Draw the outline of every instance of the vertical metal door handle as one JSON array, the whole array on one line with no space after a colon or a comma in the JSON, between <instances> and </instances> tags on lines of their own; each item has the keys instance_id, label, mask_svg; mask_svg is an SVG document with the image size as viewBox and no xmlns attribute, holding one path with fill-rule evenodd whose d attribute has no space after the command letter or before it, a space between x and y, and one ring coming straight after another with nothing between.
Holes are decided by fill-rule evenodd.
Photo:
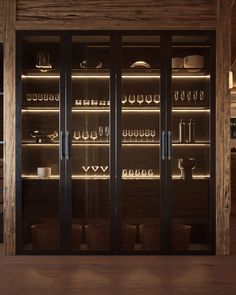
<instances>
[{"instance_id":1,"label":"vertical metal door handle","mask_svg":"<svg viewBox=\"0 0 236 295\"><path fill-rule=\"evenodd\" d=\"M63 131L60 131L60 140L59 144L60 154L60 159L63 160L64 156L64 135Z\"/></svg>"},{"instance_id":2,"label":"vertical metal door handle","mask_svg":"<svg viewBox=\"0 0 236 295\"><path fill-rule=\"evenodd\" d=\"M166 140L166 136L165 131L162 131L161 136L161 156L162 160L165 160L166 156L166 146L165 142Z\"/></svg>"},{"instance_id":3,"label":"vertical metal door handle","mask_svg":"<svg viewBox=\"0 0 236 295\"><path fill-rule=\"evenodd\" d=\"M69 140L70 142L69 131L66 131L65 136L65 156L66 160L69 160L70 154L69 145L70 144Z\"/></svg>"},{"instance_id":4,"label":"vertical metal door handle","mask_svg":"<svg viewBox=\"0 0 236 295\"><path fill-rule=\"evenodd\" d=\"M171 131L168 131L167 134L167 153L168 157L167 155L168 160L171 160L172 156L172 138Z\"/></svg>"}]
</instances>

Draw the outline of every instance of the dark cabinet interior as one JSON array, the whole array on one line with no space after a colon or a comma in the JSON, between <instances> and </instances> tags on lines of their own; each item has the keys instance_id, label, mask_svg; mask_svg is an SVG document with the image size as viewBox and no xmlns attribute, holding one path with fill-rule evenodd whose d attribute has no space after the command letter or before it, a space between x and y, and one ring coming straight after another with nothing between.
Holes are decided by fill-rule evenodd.
<instances>
[{"instance_id":1,"label":"dark cabinet interior","mask_svg":"<svg viewBox=\"0 0 236 295\"><path fill-rule=\"evenodd\" d=\"M17 176L17 243L18 253L147 253L214 253L214 170L214 111L215 49L213 32L145 32L96 32L57 32L19 32L17 39L17 99L18 113L17 164L20 172Z\"/></svg>"}]
</instances>

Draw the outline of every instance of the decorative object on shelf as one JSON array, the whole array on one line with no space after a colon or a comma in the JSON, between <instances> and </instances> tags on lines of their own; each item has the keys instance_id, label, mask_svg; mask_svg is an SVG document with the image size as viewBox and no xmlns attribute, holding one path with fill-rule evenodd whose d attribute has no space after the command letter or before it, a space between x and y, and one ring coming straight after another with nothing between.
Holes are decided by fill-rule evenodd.
<instances>
[{"instance_id":1,"label":"decorative object on shelf","mask_svg":"<svg viewBox=\"0 0 236 295\"><path fill-rule=\"evenodd\" d=\"M188 124L188 142L191 143L195 142L195 124L193 120L191 118Z\"/></svg>"},{"instance_id":2,"label":"decorative object on shelf","mask_svg":"<svg viewBox=\"0 0 236 295\"><path fill-rule=\"evenodd\" d=\"M180 143L184 143L186 140L186 125L183 119L181 119L179 125L179 141Z\"/></svg>"},{"instance_id":3,"label":"decorative object on shelf","mask_svg":"<svg viewBox=\"0 0 236 295\"><path fill-rule=\"evenodd\" d=\"M32 137L36 139L36 143L49 143L53 141L54 139L58 137L58 132L56 131L53 132L55 133L49 134L47 133L42 131L36 130L35 130L29 135Z\"/></svg>"},{"instance_id":4,"label":"decorative object on shelf","mask_svg":"<svg viewBox=\"0 0 236 295\"><path fill-rule=\"evenodd\" d=\"M147 62L143 61L137 61L133 63L130 67L131 68L150 68L150 66Z\"/></svg>"},{"instance_id":5,"label":"decorative object on shelf","mask_svg":"<svg viewBox=\"0 0 236 295\"><path fill-rule=\"evenodd\" d=\"M198 72L203 68L204 64L204 56L200 55L189 55L184 57L184 67L187 71L192 72Z\"/></svg>"},{"instance_id":6,"label":"decorative object on shelf","mask_svg":"<svg viewBox=\"0 0 236 295\"><path fill-rule=\"evenodd\" d=\"M46 179L50 177L51 175L51 167L37 167L37 174L40 179Z\"/></svg>"},{"instance_id":7,"label":"decorative object on shelf","mask_svg":"<svg viewBox=\"0 0 236 295\"><path fill-rule=\"evenodd\" d=\"M39 52L37 53L37 57L36 68L38 69L42 72L46 72L51 69L52 69L52 65L50 63L50 55L46 52Z\"/></svg>"},{"instance_id":8,"label":"decorative object on shelf","mask_svg":"<svg viewBox=\"0 0 236 295\"><path fill-rule=\"evenodd\" d=\"M180 158L182 159L178 159L178 167L181 171L181 178L185 180L191 180L192 178L192 171L195 167L196 160L194 159L196 158Z\"/></svg>"},{"instance_id":9,"label":"decorative object on shelf","mask_svg":"<svg viewBox=\"0 0 236 295\"><path fill-rule=\"evenodd\" d=\"M181 70L183 67L183 58L179 57L173 57L172 60L172 70L173 72L177 72Z\"/></svg>"},{"instance_id":10,"label":"decorative object on shelf","mask_svg":"<svg viewBox=\"0 0 236 295\"><path fill-rule=\"evenodd\" d=\"M92 63L91 61L83 60L84 61L80 62L80 68L83 69L98 69L102 68L102 62L100 61L95 62L97 63Z\"/></svg>"}]
</instances>

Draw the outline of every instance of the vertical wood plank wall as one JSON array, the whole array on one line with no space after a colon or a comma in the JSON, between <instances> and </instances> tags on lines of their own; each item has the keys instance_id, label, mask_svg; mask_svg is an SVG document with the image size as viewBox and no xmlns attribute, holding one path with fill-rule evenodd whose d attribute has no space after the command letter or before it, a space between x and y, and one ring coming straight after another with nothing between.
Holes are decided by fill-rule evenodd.
<instances>
[{"instance_id":1,"label":"vertical wood plank wall","mask_svg":"<svg viewBox=\"0 0 236 295\"><path fill-rule=\"evenodd\" d=\"M0 42L3 42L3 26L4 22L3 11L3 0L0 0Z\"/></svg>"},{"instance_id":2,"label":"vertical wood plank wall","mask_svg":"<svg viewBox=\"0 0 236 295\"><path fill-rule=\"evenodd\" d=\"M230 183L229 166L230 161L229 138L229 98L227 74L229 67L229 57L230 51L228 22L229 14L225 15L232 0L140 0L133 1L127 0L114 1L108 0L82 0L78 1L46 0L37 1L29 0L2 0L4 4L4 10L6 14L5 31L5 51L4 72L5 76L4 89L5 108L4 112L5 120L4 130L5 134L5 191L4 195L5 213L5 255L11 255L15 253L15 179L14 171L15 167L15 51L15 29L26 29L30 30L47 29L53 30L60 29L103 29L107 30L146 29L154 30L167 29L217 29L217 116L216 120L217 140L217 209L217 254L224 255L229 253L229 231Z\"/></svg>"},{"instance_id":3,"label":"vertical wood plank wall","mask_svg":"<svg viewBox=\"0 0 236 295\"><path fill-rule=\"evenodd\" d=\"M6 0L4 4L4 13L6 20L4 28L4 139L5 143L4 152L4 242L4 250L6 254L11 255L15 254L15 216L16 214L15 197L15 137L16 131L15 124L15 77L16 73L15 66L15 29L16 11L15 0Z\"/></svg>"}]
</instances>

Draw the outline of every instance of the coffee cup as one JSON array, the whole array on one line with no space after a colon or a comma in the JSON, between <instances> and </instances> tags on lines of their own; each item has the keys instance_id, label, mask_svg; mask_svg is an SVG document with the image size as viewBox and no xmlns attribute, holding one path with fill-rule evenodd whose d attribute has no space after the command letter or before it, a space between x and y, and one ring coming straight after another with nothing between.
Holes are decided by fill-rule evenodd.
<instances>
[{"instance_id":1,"label":"coffee cup","mask_svg":"<svg viewBox=\"0 0 236 295\"><path fill-rule=\"evenodd\" d=\"M50 177L51 173L51 167L38 167L37 170L37 174L40 179L45 179Z\"/></svg>"}]
</instances>

